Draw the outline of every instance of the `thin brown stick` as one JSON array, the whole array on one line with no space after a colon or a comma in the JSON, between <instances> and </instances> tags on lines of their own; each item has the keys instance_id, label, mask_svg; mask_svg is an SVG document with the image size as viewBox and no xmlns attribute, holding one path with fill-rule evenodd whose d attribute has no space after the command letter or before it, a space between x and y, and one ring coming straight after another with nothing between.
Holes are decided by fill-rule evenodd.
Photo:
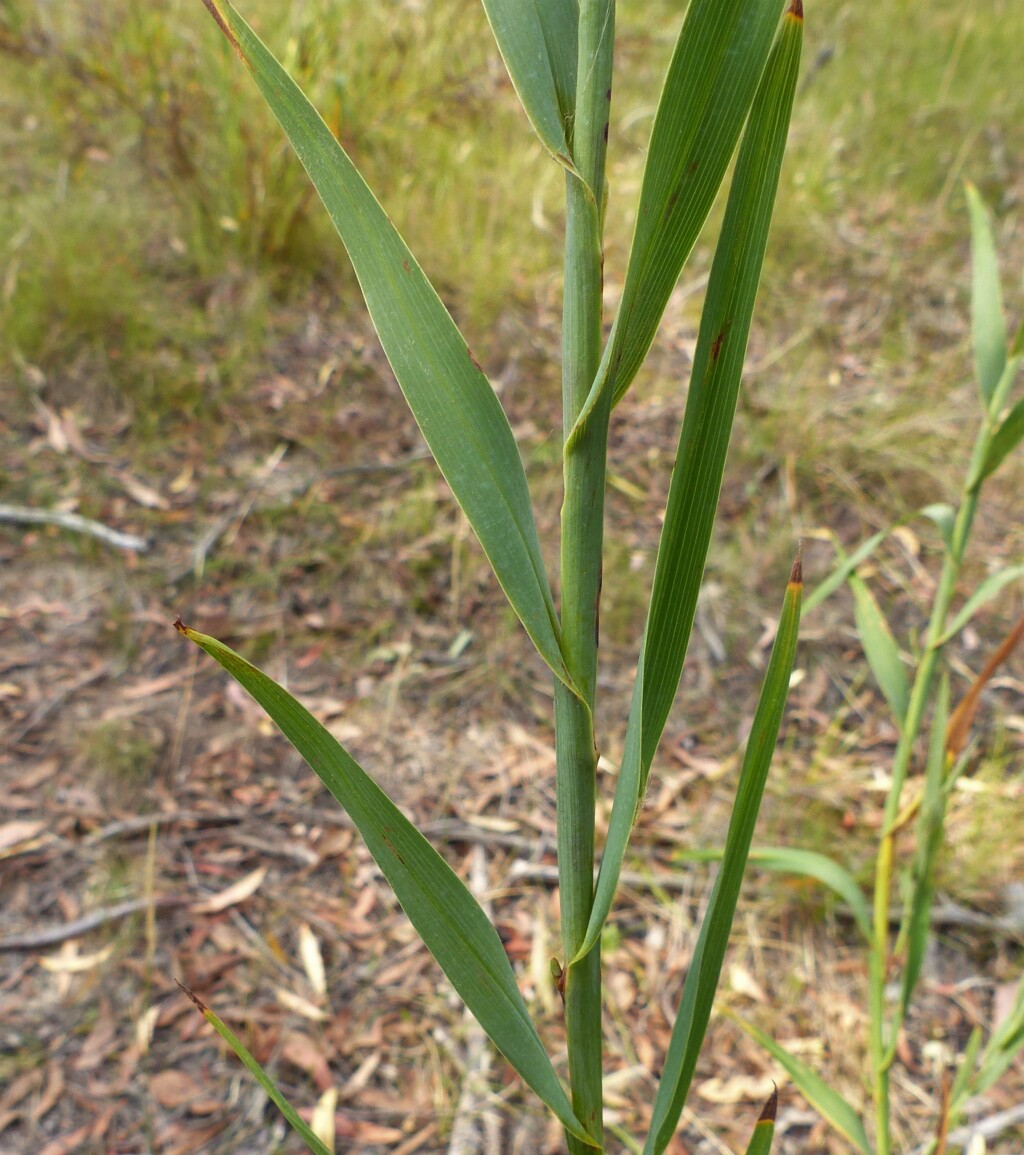
<instances>
[{"instance_id":1,"label":"thin brown stick","mask_svg":"<svg viewBox=\"0 0 1024 1155\"><path fill-rule=\"evenodd\" d=\"M38 931L12 935L0 939L0 952L31 951L58 944L81 936L93 930L144 910L151 906L157 908L169 908L187 905L192 899L179 896L159 896L152 899L135 899L97 910L63 925L46 928Z\"/></svg>"}]
</instances>

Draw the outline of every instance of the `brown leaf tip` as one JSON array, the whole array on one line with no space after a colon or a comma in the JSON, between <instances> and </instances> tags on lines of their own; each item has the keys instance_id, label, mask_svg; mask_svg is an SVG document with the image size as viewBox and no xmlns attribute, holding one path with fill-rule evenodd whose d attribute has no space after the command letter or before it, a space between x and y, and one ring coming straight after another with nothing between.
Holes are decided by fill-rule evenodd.
<instances>
[{"instance_id":1,"label":"brown leaf tip","mask_svg":"<svg viewBox=\"0 0 1024 1155\"><path fill-rule=\"evenodd\" d=\"M758 1119L758 1123L768 1122L774 1124L776 1119L778 1102L778 1090L777 1085L773 1083L773 1091L766 1103Z\"/></svg>"},{"instance_id":2,"label":"brown leaf tip","mask_svg":"<svg viewBox=\"0 0 1024 1155\"><path fill-rule=\"evenodd\" d=\"M790 5L788 9L787 14L802 22L804 18L803 5L802 0L791 0Z\"/></svg>"},{"instance_id":3,"label":"brown leaf tip","mask_svg":"<svg viewBox=\"0 0 1024 1155\"><path fill-rule=\"evenodd\" d=\"M179 614L173 622L174 627L178 632L184 636L187 636L188 628L183 622Z\"/></svg>"},{"instance_id":4,"label":"brown leaf tip","mask_svg":"<svg viewBox=\"0 0 1024 1155\"><path fill-rule=\"evenodd\" d=\"M245 58L240 45L236 37L228 25L226 20L214 0L202 0L223 33L244 63Z\"/></svg>"},{"instance_id":5,"label":"brown leaf tip","mask_svg":"<svg viewBox=\"0 0 1024 1155\"><path fill-rule=\"evenodd\" d=\"M190 990L179 981L175 979L176 984L180 989L191 1001L201 1013L206 1014L208 1009L204 1003Z\"/></svg>"},{"instance_id":6,"label":"brown leaf tip","mask_svg":"<svg viewBox=\"0 0 1024 1155\"><path fill-rule=\"evenodd\" d=\"M801 539L799 543L796 559L793 564L789 581L790 584L802 585L803 581L802 566L803 543Z\"/></svg>"}]
</instances>

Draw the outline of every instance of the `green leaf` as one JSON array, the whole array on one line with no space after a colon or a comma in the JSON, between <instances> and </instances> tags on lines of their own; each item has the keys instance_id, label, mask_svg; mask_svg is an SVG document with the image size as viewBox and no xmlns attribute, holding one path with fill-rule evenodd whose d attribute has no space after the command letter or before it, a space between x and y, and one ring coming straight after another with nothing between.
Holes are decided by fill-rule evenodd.
<instances>
[{"instance_id":1,"label":"green leaf","mask_svg":"<svg viewBox=\"0 0 1024 1155\"><path fill-rule=\"evenodd\" d=\"M925 771L924 790L917 821L915 854L911 868L911 891L907 914L906 931L907 954L902 976L899 1015L901 1019L905 1017L918 980L930 937L932 905L936 862L943 835L946 799L944 784L946 761L946 734L949 711L950 690L948 673L944 673L936 699Z\"/></svg>"},{"instance_id":2,"label":"green leaf","mask_svg":"<svg viewBox=\"0 0 1024 1155\"><path fill-rule=\"evenodd\" d=\"M750 849L749 856L750 863L764 869L807 877L825 885L846 903L858 927L868 942L872 940L870 907L864 894L851 874L834 860L820 853L798 848L776 847L758 847ZM687 860L712 861L720 859L723 853L722 849L695 849L684 852L680 857Z\"/></svg>"},{"instance_id":3,"label":"green leaf","mask_svg":"<svg viewBox=\"0 0 1024 1155\"><path fill-rule=\"evenodd\" d=\"M1014 451L1024 438L1024 397L1011 410L994 433L977 474L971 481L968 491L975 492L988 477L997 470L1004 460ZM1018 360L1014 359L1007 364L1016 368Z\"/></svg>"},{"instance_id":4,"label":"green leaf","mask_svg":"<svg viewBox=\"0 0 1024 1155\"><path fill-rule=\"evenodd\" d=\"M576 958L584 956L597 941L611 907L631 831L646 788L650 768L678 687L713 529L749 330L785 146L799 64L802 22L788 19L762 80L740 150L713 265L696 348L691 382L662 531L648 616L642 643L619 776L587 934Z\"/></svg>"},{"instance_id":5,"label":"green leaf","mask_svg":"<svg viewBox=\"0 0 1024 1155\"><path fill-rule=\"evenodd\" d=\"M621 399L637 373L654 338L668 299L717 195L766 64L783 5L779 0L692 0L675 47L653 125L622 297L599 377L600 387L612 390L613 403ZM736 319L726 336L726 342L744 343ZM771 115L788 116L779 92Z\"/></svg>"},{"instance_id":6,"label":"green leaf","mask_svg":"<svg viewBox=\"0 0 1024 1155\"><path fill-rule=\"evenodd\" d=\"M970 1083L970 1094L974 1096L983 1094L997 1082L1017 1057L1024 1044L1024 978L1019 982L1013 1007L994 1031L979 1060L976 1074Z\"/></svg>"},{"instance_id":7,"label":"green leaf","mask_svg":"<svg viewBox=\"0 0 1024 1155\"><path fill-rule=\"evenodd\" d=\"M800 617L801 577L799 560L787 588L781 619L749 737L720 868L692 958L690 962L654 1106L651 1127L644 1150L646 1155L660 1155L671 1141L690 1086L708 1024L767 777L776 745L796 651Z\"/></svg>"},{"instance_id":8,"label":"green leaf","mask_svg":"<svg viewBox=\"0 0 1024 1155\"><path fill-rule=\"evenodd\" d=\"M862 1119L852 1105L800 1060L752 1025L742 1020L729 1009L723 1007L722 1012L772 1055L789 1074L798 1090L834 1129L864 1155L873 1155Z\"/></svg>"},{"instance_id":9,"label":"green leaf","mask_svg":"<svg viewBox=\"0 0 1024 1155\"><path fill-rule=\"evenodd\" d=\"M998 267L993 236L986 208L975 186L969 182L965 182L972 234L972 333L976 379L983 402L987 410L1001 378L1007 358L1007 337L1003 311Z\"/></svg>"},{"instance_id":10,"label":"green leaf","mask_svg":"<svg viewBox=\"0 0 1024 1155\"><path fill-rule=\"evenodd\" d=\"M513 85L538 136L548 151L566 167L572 168L571 135L576 93L578 5L576 0L483 0L483 5Z\"/></svg>"},{"instance_id":11,"label":"green leaf","mask_svg":"<svg viewBox=\"0 0 1024 1155\"><path fill-rule=\"evenodd\" d=\"M809 593L803 604L803 616L807 616L814 608L833 594L845 583L851 573L874 552L877 547L889 534L890 530L884 530L876 533L866 540L851 554L846 556L838 542L835 542L839 563L825 579Z\"/></svg>"},{"instance_id":12,"label":"green leaf","mask_svg":"<svg viewBox=\"0 0 1024 1155\"><path fill-rule=\"evenodd\" d=\"M257 1081L288 1122L315 1155L334 1155L304 1121L295 1109L280 1091L276 1084L238 1038L217 1015L190 991L179 983L184 992L253 1075Z\"/></svg>"},{"instance_id":13,"label":"green leaf","mask_svg":"<svg viewBox=\"0 0 1024 1155\"><path fill-rule=\"evenodd\" d=\"M558 678L575 691L561 652L560 631L541 552L524 470L505 412L450 315L394 226L322 119L290 77L227 0L205 0L218 23L242 57L311 178L348 251L376 329L399 384L440 469L478 537L500 583L540 653Z\"/></svg>"},{"instance_id":14,"label":"green leaf","mask_svg":"<svg viewBox=\"0 0 1024 1155\"><path fill-rule=\"evenodd\" d=\"M871 670L891 709L898 726L902 729L909 705L909 684L897 644L875 599L866 585L857 575L851 574L848 580L855 599L855 618L860 639Z\"/></svg>"},{"instance_id":15,"label":"green leaf","mask_svg":"<svg viewBox=\"0 0 1024 1155\"><path fill-rule=\"evenodd\" d=\"M178 624L179 631L213 657L267 712L353 821L417 932L479 1023L506 1058L571 1133L587 1142L587 1134L577 1119L529 1015L501 940L477 901L447 863L361 767L319 722L277 683L218 640Z\"/></svg>"},{"instance_id":16,"label":"green leaf","mask_svg":"<svg viewBox=\"0 0 1024 1155\"><path fill-rule=\"evenodd\" d=\"M770 1155L774 1134L778 1097L777 1087L766 1103L756 1124L750 1141L747 1148L746 1155Z\"/></svg>"},{"instance_id":17,"label":"green leaf","mask_svg":"<svg viewBox=\"0 0 1024 1155\"><path fill-rule=\"evenodd\" d=\"M957 635L982 607L990 601L1007 585L1024 576L1024 564L1008 567L988 576L967 601L943 633L937 644L942 645Z\"/></svg>"},{"instance_id":18,"label":"green leaf","mask_svg":"<svg viewBox=\"0 0 1024 1155\"><path fill-rule=\"evenodd\" d=\"M955 524L956 512L953 507L946 503L934 503L920 509L920 513L934 522L940 533L947 552L951 553L953 548L953 535Z\"/></svg>"}]
</instances>

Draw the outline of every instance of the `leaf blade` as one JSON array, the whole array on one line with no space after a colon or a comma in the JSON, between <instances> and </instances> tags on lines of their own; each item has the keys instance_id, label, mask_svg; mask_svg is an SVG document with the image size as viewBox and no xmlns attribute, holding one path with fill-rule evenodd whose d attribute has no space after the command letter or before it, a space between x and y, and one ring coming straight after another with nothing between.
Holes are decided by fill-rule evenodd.
<instances>
[{"instance_id":1,"label":"leaf blade","mask_svg":"<svg viewBox=\"0 0 1024 1155\"><path fill-rule=\"evenodd\" d=\"M650 768L678 687L713 529L750 324L779 179L799 67L803 23L787 19L785 33L773 51L758 91L741 147L709 281L708 297L701 323L690 388L662 530L648 616L642 641L619 776L587 931L577 959L592 949L610 912L630 834L645 791ZM729 313L734 325L730 350L715 352L716 334Z\"/></svg>"},{"instance_id":2,"label":"leaf blade","mask_svg":"<svg viewBox=\"0 0 1024 1155\"><path fill-rule=\"evenodd\" d=\"M555 159L567 167L573 168L568 130L575 112L578 8L571 0L483 0L483 6L510 78L524 109L540 140Z\"/></svg>"},{"instance_id":3,"label":"leaf blade","mask_svg":"<svg viewBox=\"0 0 1024 1155\"><path fill-rule=\"evenodd\" d=\"M744 1021L727 1008L723 1008L722 1012L765 1049L782 1065L792 1079L796 1087L807 1100L837 1132L850 1142L863 1155L871 1155L871 1149L863 1121L852 1105L799 1059L751 1024Z\"/></svg>"},{"instance_id":4,"label":"leaf blade","mask_svg":"<svg viewBox=\"0 0 1024 1155\"><path fill-rule=\"evenodd\" d=\"M861 578L851 573L847 578L855 599L855 618L860 639L870 668L891 709L898 726L902 730L906 719L910 695L909 681L895 639L875 598Z\"/></svg>"},{"instance_id":5,"label":"leaf blade","mask_svg":"<svg viewBox=\"0 0 1024 1155\"><path fill-rule=\"evenodd\" d=\"M987 411L1000 380L1007 360L1007 337L1003 310L998 266L992 229L986 208L976 187L970 182L965 182L972 237L972 335L976 379L981 397Z\"/></svg>"},{"instance_id":6,"label":"leaf blade","mask_svg":"<svg viewBox=\"0 0 1024 1155\"><path fill-rule=\"evenodd\" d=\"M777 0L695 0L689 7L674 50L653 126L622 297L608 345L604 388L612 389L613 405L623 396L638 371L653 340L673 287L712 207L767 62L783 5Z\"/></svg>"},{"instance_id":7,"label":"leaf blade","mask_svg":"<svg viewBox=\"0 0 1024 1155\"><path fill-rule=\"evenodd\" d=\"M969 491L976 492L985 480L996 471L1007 457L1014 451L1024 438L1024 397L1008 413L993 435L984 458L977 473L968 486ZM1015 357L1008 364L1008 371L1011 367L1016 368L1017 362Z\"/></svg>"},{"instance_id":8,"label":"leaf blade","mask_svg":"<svg viewBox=\"0 0 1024 1155\"><path fill-rule=\"evenodd\" d=\"M802 580L798 559L787 587L782 613L747 746L721 865L688 970L654 1105L651 1126L644 1155L661 1155L671 1140L688 1093L710 1017L767 776L775 750L796 652L799 629Z\"/></svg>"},{"instance_id":9,"label":"leaf blade","mask_svg":"<svg viewBox=\"0 0 1024 1155\"><path fill-rule=\"evenodd\" d=\"M982 607L990 601L1007 585L1024 576L1024 565L1007 567L989 576L982 582L956 615L944 631L937 644L942 645L957 635Z\"/></svg>"},{"instance_id":10,"label":"leaf blade","mask_svg":"<svg viewBox=\"0 0 1024 1155\"><path fill-rule=\"evenodd\" d=\"M506 595L540 653L557 677L576 693L562 655L560 629L541 552L524 468L508 420L488 381L427 277L346 153L306 97L228 0L205 0L220 25L238 51L311 178L349 254L381 343L431 452L477 536Z\"/></svg>"},{"instance_id":11,"label":"leaf blade","mask_svg":"<svg viewBox=\"0 0 1024 1155\"><path fill-rule=\"evenodd\" d=\"M352 819L418 933L463 1000L500 1051L570 1132L586 1142L589 1137L575 1116L528 1013L500 938L473 896L442 857L330 733L281 686L226 645L177 622L179 631L216 660L265 710Z\"/></svg>"}]
</instances>

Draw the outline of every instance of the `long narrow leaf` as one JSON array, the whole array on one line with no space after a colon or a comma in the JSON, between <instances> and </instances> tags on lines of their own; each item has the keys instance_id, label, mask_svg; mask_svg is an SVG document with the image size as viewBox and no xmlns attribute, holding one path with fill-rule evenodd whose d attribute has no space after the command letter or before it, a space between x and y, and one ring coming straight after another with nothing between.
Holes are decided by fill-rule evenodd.
<instances>
[{"instance_id":1,"label":"long narrow leaf","mask_svg":"<svg viewBox=\"0 0 1024 1155\"><path fill-rule=\"evenodd\" d=\"M278 1089L276 1084L238 1038L217 1015L189 990L179 984L184 992L251 1073L288 1122L315 1155L334 1155Z\"/></svg>"},{"instance_id":2,"label":"long narrow leaf","mask_svg":"<svg viewBox=\"0 0 1024 1155\"><path fill-rule=\"evenodd\" d=\"M744 1021L726 1008L723 1012L775 1058L789 1074L798 1090L834 1129L855 1147L863 1155L871 1155L872 1151L862 1119L851 1104L799 1059L751 1024Z\"/></svg>"},{"instance_id":3,"label":"long narrow leaf","mask_svg":"<svg viewBox=\"0 0 1024 1155\"><path fill-rule=\"evenodd\" d=\"M953 619L941 636L939 644L943 644L957 635L982 607L990 601L1007 585L1024 576L1024 564L1007 567L989 576L982 582Z\"/></svg>"},{"instance_id":4,"label":"long narrow leaf","mask_svg":"<svg viewBox=\"0 0 1024 1155\"><path fill-rule=\"evenodd\" d=\"M715 517L753 311L787 137L801 50L803 21L789 13L758 92L740 151L712 268L694 358L689 391L658 551L647 629L642 736L642 763L646 777L675 696L691 629Z\"/></svg>"},{"instance_id":5,"label":"long narrow leaf","mask_svg":"<svg viewBox=\"0 0 1024 1155\"><path fill-rule=\"evenodd\" d=\"M902 977L899 1013L901 1019L905 1017L918 980L930 937L932 907L936 862L942 839L946 800L944 781L947 756L946 733L949 710L950 690L948 674L944 674L937 696L925 771L924 792L917 822L915 855L911 868L911 893L908 907L906 929L907 954Z\"/></svg>"},{"instance_id":6,"label":"long narrow leaf","mask_svg":"<svg viewBox=\"0 0 1024 1155\"><path fill-rule=\"evenodd\" d=\"M854 573L848 579L855 601L855 618L861 643L872 672L890 706L898 726L902 729L908 709L910 692L908 678L894 637L877 602L864 582Z\"/></svg>"},{"instance_id":7,"label":"long narrow leaf","mask_svg":"<svg viewBox=\"0 0 1024 1155\"><path fill-rule=\"evenodd\" d=\"M774 1134L778 1100L778 1092L776 1087L766 1103L756 1124L745 1155L770 1155Z\"/></svg>"},{"instance_id":8,"label":"long narrow leaf","mask_svg":"<svg viewBox=\"0 0 1024 1155\"><path fill-rule=\"evenodd\" d=\"M505 412L454 322L398 232L318 113L228 0L204 0L243 59L317 189L350 256L381 343L430 450L487 554L498 580L546 663L573 690L561 651L559 626L540 549L525 473Z\"/></svg>"},{"instance_id":9,"label":"long narrow leaf","mask_svg":"<svg viewBox=\"0 0 1024 1155\"><path fill-rule=\"evenodd\" d=\"M1007 357L1007 340L995 246L990 222L983 202L975 186L967 181L965 187L970 217L972 238L972 335L977 383L984 404L987 410L1001 378Z\"/></svg>"},{"instance_id":10,"label":"long narrow leaf","mask_svg":"<svg viewBox=\"0 0 1024 1155\"><path fill-rule=\"evenodd\" d=\"M881 542L888 536L889 530L883 530L876 533L866 540L851 555L845 555L837 543L838 563L831 573L809 592L803 603L803 616L806 617L814 608L833 594L844 584L851 573L872 554Z\"/></svg>"},{"instance_id":11,"label":"long narrow leaf","mask_svg":"<svg viewBox=\"0 0 1024 1155\"><path fill-rule=\"evenodd\" d=\"M447 863L365 771L315 718L276 682L219 641L176 622L178 630L213 657L267 712L353 821L419 935L480 1024L506 1058L571 1133L587 1142L587 1134L575 1115L529 1015L501 940L477 901Z\"/></svg>"},{"instance_id":12,"label":"long narrow leaf","mask_svg":"<svg viewBox=\"0 0 1024 1155\"><path fill-rule=\"evenodd\" d=\"M483 5L513 85L538 136L549 152L566 167L572 167L570 132L574 113L576 88L578 0L483 0Z\"/></svg>"},{"instance_id":13,"label":"long narrow leaf","mask_svg":"<svg viewBox=\"0 0 1024 1155\"><path fill-rule=\"evenodd\" d=\"M661 1155L671 1140L687 1096L712 1009L766 780L775 750L795 656L799 627L802 578L798 559L788 584L779 626L748 741L722 861L687 974L653 1110L652 1121L644 1155Z\"/></svg>"},{"instance_id":14,"label":"long narrow leaf","mask_svg":"<svg viewBox=\"0 0 1024 1155\"><path fill-rule=\"evenodd\" d=\"M577 425L588 417L599 390L610 390L614 404L623 396L639 369L654 338L668 299L717 195L767 61L783 5L779 0L692 0L680 32L655 117L622 297L592 396Z\"/></svg>"},{"instance_id":15,"label":"long narrow leaf","mask_svg":"<svg viewBox=\"0 0 1024 1155\"><path fill-rule=\"evenodd\" d=\"M987 478L998 469L1001 464L1017 447L1024 439L1024 398L1022 398L1007 415L994 434L976 477L972 479L969 489L975 492ZM1015 369L1018 363L1015 357L1007 365Z\"/></svg>"},{"instance_id":16,"label":"long narrow leaf","mask_svg":"<svg viewBox=\"0 0 1024 1155\"><path fill-rule=\"evenodd\" d=\"M865 940L871 941L871 913L866 897L851 874L832 859L820 853L799 848L777 847L752 847L749 853L749 863L764 869L810 878L826 886L845 902ZM703 861L717 861L723 857L723 850L694 849L683 853L680 857L686 860Z\"/></svg>"},{"instance_id":17,"label":"long narrow leaf","mask_svg":"<svg viewBox=\"0 0 1024 1155\"><path fill-rule=\"evenodd\" d=\"M585 955L595 944L611 908L632 826L680 679L712 533L752 315L788 131L800 57L802 21L788 18L760 85L740 150L711 274L659 549L648 617L641 648L622 761L587 934L577 957Z\"/></svg>"}]
</instances>

